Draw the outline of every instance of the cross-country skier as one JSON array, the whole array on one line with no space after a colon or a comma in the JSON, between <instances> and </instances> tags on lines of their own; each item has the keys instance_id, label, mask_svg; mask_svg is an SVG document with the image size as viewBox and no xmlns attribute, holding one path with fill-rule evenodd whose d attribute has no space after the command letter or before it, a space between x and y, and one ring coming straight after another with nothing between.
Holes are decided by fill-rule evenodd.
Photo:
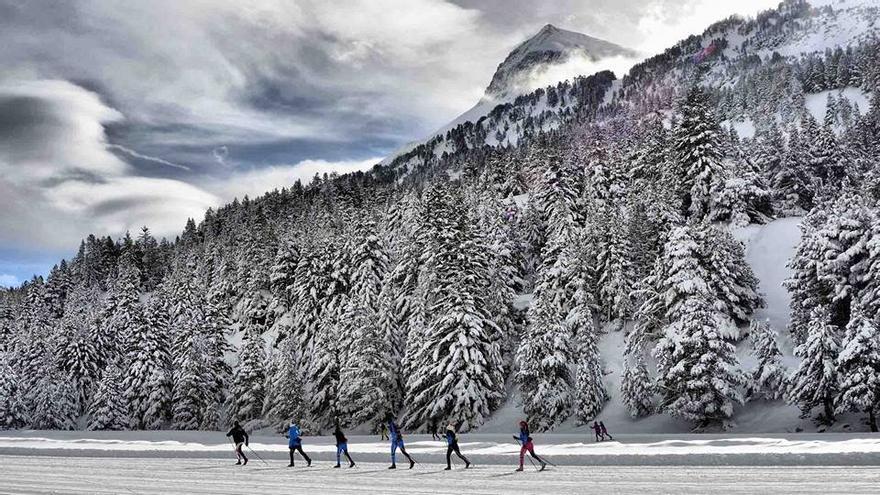
<instances>
[{"instance_id":1,"label":"cross-country skier","mask_svg":"<svg viewBox=\"0 0 880 495\"><path fill-rule=\"evenodd\" d=\"M451 455L454 451L457 456L465 462L465 469L469 468L471 464L468 459L461 454L457 441L457 436L453 425L449 424L446 429L445 437L448 445L446 456L447 462L447 466L445 470L451 470Z\"/></svg>"},{"instance_id":2,"label":"cross-country skier","mask_svg":"<svg viewBox=\"0 0 880 495\"><path fill-rule=\"evenodd\" d=\"M288 467L294 467L294 452L298 451L302 457L306 460L308 468L311 464L311 460L307 454L303 451L302 444L302 440L300 428L296 425L294 421L292 421L285 435L289 440L289 448L290 462Z\"/></svg>"},{"instance_id":3,"label":"cross-country skier","mask_svg":"<svg viewBox=\"0 0 880 495\"><path fill-rule=\"evenodd\" d=\"M441 440L442 438L438 433L438 427L436 422L432 421L429 426L429 429L432 435L432 440Z\"/></svg>"},{"instance_id":4,"label":"cross-country skier","mask_svg":"<svg viewBox=\"0 0 880 495\"><path fill-rule=\"evenodd\" d=\"M382 422L380 429L381 440L388 440L388 436L387 425L385 422Z\"/></svg>"},{"instance_id":5,"label":"cross-country skier","mask_svg":"<svg viewBox=\"0 0 880 495\"><path fill-rule=\"evenodd\" d=\"M519 425L520 429L519 436L514 435L513 438L519 441L521 445L521 448L519 458L519 468L515 471L523 471L523 462L525 453L528 452L532 457L540 462L541 466L540 470L543 471L546 467L546 463L539 457L535 453L532 439L530 436L528 425L526 421L520 421Z\"/></svg>"},{"instance_id":6,"label":"cross-country skier","mask_svg":"<svg viewBox=\"0 0 880 495\"><path fill-rule=\"evenodd\" d=\"M608 432L603 422L600 421L599 424L603 438L607 436L609 440L613 440L613 438Z\"/></svg>"},{"instance_id":7,"label":"cross-country skier","mask_svg":"<svg viewBox=\"0 0 880 495\"><path fill-rule=\"evenodd\" d=\"M337 423L334 431L334 435L336 440L337 454L336 452L337 463L333 468L340 468L341 454L345 454L350 463L350 468L355 467L355 463L352 459L348 451L347 440L338 423Z\"/></svg>"},{"instance_id":8,"label":"cross-country skier","mask_svg":"<svg viewBox=\"0 0 880 495\"><path fill-rule=\"evenodd\" d=\"M235 445L235 450L238 460L237 465L248 464L248 459L242 451L242 446L248 446L249 442L249 437L246 431L241 427L239 422L235 421L231 430L226 435L227 437L231 437Z\"/></svg>"},{"instance_id":9,"label":"cross-country skier","mask_svg":"<svg viewBox=\"0 0 880 495\"><path fill-rule=\"evenodd\" d=\"M392 463L388 469L396 469L396 452L399 447L401 452L409 461L411 470L414 467L415 463L405 449L403 437L398 426L390 415L387 420L391 446L391 457Z\"/></svg>"},{"instance_id":10,"label":"cross-country skier","mask_svg":"<svg viewBox=\"0 0 880 495\"><path fill-rule=\"evenodd\" d=\"M590 429L594 430L595 436L595 441L599 442L604 440L604 436L602 432L602 429L598 422L593 421L595 422L594 423L590 428Z\"/></svg>"}]
</instances>

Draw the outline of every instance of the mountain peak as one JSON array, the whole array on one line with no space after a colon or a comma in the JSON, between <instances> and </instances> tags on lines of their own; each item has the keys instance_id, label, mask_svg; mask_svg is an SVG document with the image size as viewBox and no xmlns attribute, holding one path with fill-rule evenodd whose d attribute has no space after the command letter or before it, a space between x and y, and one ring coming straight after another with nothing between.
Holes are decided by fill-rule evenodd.
<instances>
[{"instance_id":1,"label":"mountain peak","mask_svg":"<svg viewBox=\"0 0 880 495\"><path fill-rule=\"evenodd\" d=\"M620 55L625 56L634 55L633 51L615 44L580 33L563 29L547 23L537 33L516 47L498 67L486 91L485 99L502 101L534 89L527 84L528 80L535 72L545 70L551 66L564 63L574 56L581 56L595 62L603 58Z\"/></svg>"}]
</instances>

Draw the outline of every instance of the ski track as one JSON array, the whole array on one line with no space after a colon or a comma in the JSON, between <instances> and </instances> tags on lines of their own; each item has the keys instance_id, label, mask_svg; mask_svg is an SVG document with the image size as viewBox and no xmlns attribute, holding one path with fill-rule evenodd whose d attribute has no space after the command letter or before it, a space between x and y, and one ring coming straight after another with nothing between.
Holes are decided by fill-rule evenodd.
<instances>
[{"instance_id":1,"label":"ski track","mask_svg":"<svg viewBox=\"0 0 880 495\"><path fill-rule=\"evenodd\" d=\"M723 466L603 466L600 471L590 466L550 468L541 474L528 467L521 473L512 473L513 466L482 466L482 469L426 472L427 466L421 469L388 471L385 464L363 464L353 469L327 469L298 467L289 469L260 469L256 465L236 466L231 462L212 459L128 458L96 458L29 456L0 456L5 473L0 493L21 494L148 494L239 494L243 493L284 494L301 492L327 494L380 493L435 494L564 493L639 494L672 493L700 494L711 493L747 494L764 493L876 493L880 477L880 467L791 466L787 467ZM196 470L202 467L217 468L208 470Z\"/></svg>"}]
</instances>

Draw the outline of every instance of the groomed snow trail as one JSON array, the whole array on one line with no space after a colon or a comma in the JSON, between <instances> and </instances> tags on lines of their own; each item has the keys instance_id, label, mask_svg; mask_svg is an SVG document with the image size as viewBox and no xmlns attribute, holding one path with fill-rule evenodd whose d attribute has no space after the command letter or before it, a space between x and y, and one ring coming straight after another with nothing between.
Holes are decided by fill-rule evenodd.
<instances>
[{"instance_id":1,"label":"groomed snow trail","mask_svg":"<svg viewBox=\"0 0 880 495\"><path fill-rule=\"evenodd\" d=\"M214 459L124 458L94 458L27 456L0 456L0 463L4 468L4 477L0 492L20 494L70 493L75 494L239 494L243 493L278 494L302 493L317 494L384 493L426 494L575 493L625 494L692 493L764 494L769 493L846 493L850 494L875 493L880 482L880 468L867 467L641 466L566 467L554 468L538 474L528 466L526 472L514 473L511 466L480 466L467 471L460 469L445 473L440 466L418 466L413 470L388 471L385 464L364 464L352 469L332 469L329 463L317 464L311 468L299 467L290 469L274 463L270 468L255 462L245 467Z\"/></svg>"}]
</instances>

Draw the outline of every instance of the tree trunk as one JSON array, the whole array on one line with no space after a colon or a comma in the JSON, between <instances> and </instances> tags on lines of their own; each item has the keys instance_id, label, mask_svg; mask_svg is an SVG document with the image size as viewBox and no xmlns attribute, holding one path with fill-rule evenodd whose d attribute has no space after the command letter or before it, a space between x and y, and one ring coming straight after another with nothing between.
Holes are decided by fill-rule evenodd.
<instances>
[{"instance_id":1,"label":"tree trunk","mask_svg":"<svg viewBox=\"0 0 880 495\"><path fill-rule=\"evenodd\" d=\"M827 421L829 425L833 423L834 419L833 404L831 399L826 398L824 401L825 420Z\"/></svg>"}]
</instances>

